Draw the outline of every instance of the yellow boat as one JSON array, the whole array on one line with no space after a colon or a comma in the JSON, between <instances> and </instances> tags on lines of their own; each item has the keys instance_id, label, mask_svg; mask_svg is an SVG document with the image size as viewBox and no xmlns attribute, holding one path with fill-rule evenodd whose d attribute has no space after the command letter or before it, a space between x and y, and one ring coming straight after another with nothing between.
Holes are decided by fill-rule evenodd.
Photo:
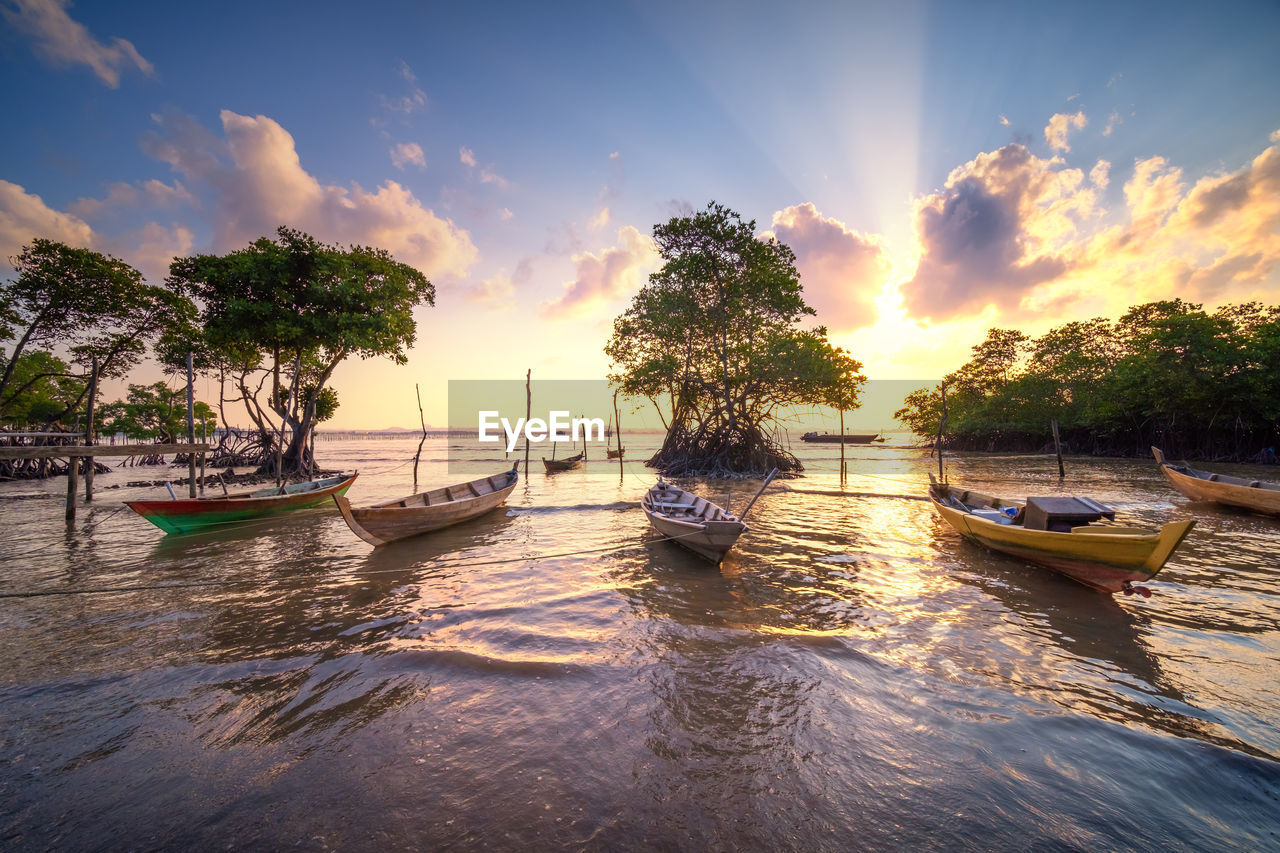
<instances>
[{"instance_id":1,"label":"yellow boat","mask_svg":"<svg viewBox=\"0 0 1280 853\"><path fill-rule=\"evenodd\" d=\"M961 534L991 549L1043 565L1087 586L1106 592L1151 595L1147 588L1133 585L1155 577L1194 525L1194 520L1166 523L1158 532L1093 522L1114 518L1114 511L1089 499L1072 497L1028 498L1026 503L1006 500L936 482L932 476L929 496L937 513Z\"/></svg>"},{"instance_id":2,"label":"yellow boat","mask_svg":"<svg viewBox=\"0 0 1280 853\"><path fill-rule=\"evenodd\" d=\"M1164 475L1176 490L1192 500L1209 501L1268 514L1280 515L1280 485L1213 473L1192 468L1185 463L1178 465L1167 462L1160 448L1152 447L1152 452Z\"/></svg>"}]
</instances>

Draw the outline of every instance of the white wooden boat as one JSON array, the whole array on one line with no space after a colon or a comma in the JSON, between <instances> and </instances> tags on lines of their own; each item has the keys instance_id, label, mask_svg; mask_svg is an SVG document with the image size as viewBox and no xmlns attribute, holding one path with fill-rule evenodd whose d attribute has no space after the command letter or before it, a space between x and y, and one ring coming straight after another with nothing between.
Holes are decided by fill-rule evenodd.
<instances>
[{"instance_id":1,"label":"white wooden boat","mask_svg":"<svg viewBox=\"0 0 1280 853\"><path fill-rule=\"evenodd\" d=\"M680 488L661 480L644 495L642 507L653 528L676 543L718 564L741 536L749 529L745 523L719 506Z\"/></svg>"},{"instance_id":2,"label":"white wooden boat","mask_svg":"<svg viewBox=\"0 0 1280 853\"><path fill-rule=\"evenodd\" d=\"M502 505L518 481L518 463L510 471L397 499L365 508L352 507L348 499L339 495L334 498L345 521L357 536L376 547L469 520Z\"/></svg>"},{"instance_id":3,"label":"white wooden boat","mask_svg":"<svg viewBox=\"0 0 1280 853\"><path fill-rule=\"evenodd\" d=\"M1161 449L1151 447L1152 452L1164 475L1176 490L1192 500L1208 501L1280 516L1280 485L1254 480L1213 473L1192 468L1185 463L1177 465L1166 461Z\"/></svg>"}]
</instances>

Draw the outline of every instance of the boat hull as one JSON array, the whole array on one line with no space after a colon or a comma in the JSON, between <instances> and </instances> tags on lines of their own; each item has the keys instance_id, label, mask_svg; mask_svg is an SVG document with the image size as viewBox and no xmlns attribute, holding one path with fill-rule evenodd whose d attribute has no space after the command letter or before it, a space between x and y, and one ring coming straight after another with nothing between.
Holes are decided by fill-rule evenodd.
<instances>
[{"instance_id":1,"label":"boat hull","mask_svg":"<svg viewBox=\"0 0 1280 853\"><path fill-rule=\"evenodd\" d=\"M1107 528L1077 528L1072 532L1029 530L1019 525L1001 524L940 503L931 493L931 500L936 511L960 534L992 550L1042 565L1084 585L1110 593L1125 592L1132 584L1148 581L1157 574L1194 525L1194 520L1166 523L1157 534L1122 528L1128 532L1107 533Z\"/></svg>"},{"instance_id":2,"label":"boat hull","mask_svg":"<svg viewBox=\"0 0 1280 853\"><path fill-rule=\"evenodd\" d=\"M844 434L842 443L849 444L869 444L880 438L879 433L871 433L867 434ZM841 435L811 434L802 435L802 441L812 443L828 443L837 444L841 443Z\"/></svg>"},{"instance_id":3,"label":"boat hull","mask_svg":"<svg viewBox=\"0 0 1280 853\"><path fill-rule=\"evenodd\" d=\"M447 488L458 489L507 475L510 479L508 484L493 491L436 505L416 506L395 506L387 505L365 508L354 508L345 497L335 495L334 500L347 524L357 536L376 547L427 533L476 518L501 506L519 481L514 472Z\"/></svg>"},{"instance_id":4,"label":"boat hull","mask_svg":"<svg viewBox=\"0 0 1280 853\"><path fill-rule=\"evenodd\" d=\"M564 460L549 460L545 458L542 459L546 472L551 473L577 469L582 467L583 459L579 456Z\"/></svg>"},{"instance_id":5,"label":"boat hull","mask_svg":"<svg viewBox=\"0 0 1280 853\"><path fill-rule=\"evenodd\" d=\"M1247 484L1238 478L1225 478L1211 480L1180 471L1165 460L1161 451L1153 447L1153 452L1165 477L1174 489L1191 500L1211 502L1271 515L1280 515L1280 489L1272 484L1258 482L1256 486ZM1214 476L1208 472L1197 472Z\"/></svg>"},{"instance_id":6,"label":"boat hull","mask_svg":"<svg viewBox=\"0 0 1280 853\"><path fill-rule=\"evenodd\" d=\"M256 519L290 511L313 507L327 503L332 497L343 495L355 480L357 475L338 477L286 487L286 493L282 495L254 493L231 497L125 502L129 507L154 525L167 533L187 533ZM319 484L313 489L302 488L314 484Z\"/></svg>"},{"instance_id":7,"label":"boat hull","mask_svg":"<svg viewBox=\"0 0 1280 853\"><path fill-rule=\"evenodd\" d=\"M727 552L732 549L742 534L749 529L745 523L734 521L710 521L694 523L665 518L658 514L646 511L651 525L657 531L675 543L717 564L722 562Z\"/></svg>"}]
</instances>

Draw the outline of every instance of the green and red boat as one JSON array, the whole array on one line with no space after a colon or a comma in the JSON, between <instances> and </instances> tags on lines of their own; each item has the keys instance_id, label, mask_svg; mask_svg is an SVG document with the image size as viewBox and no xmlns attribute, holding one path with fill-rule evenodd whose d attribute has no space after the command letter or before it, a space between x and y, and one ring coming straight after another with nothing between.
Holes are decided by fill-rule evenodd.
<instances>
[{"instance_id":1,"label":"green and red boat","mask_svg":"<svg viewBox=\"0 0 1280 853\"><path fill-rule=\"evenodd\" d=\"M267 488L249 492L202 498L140 501L130 501L125 504L166 533L187 533L315 506L328 502L332 497L343 495L359 474L337 476L291 485Z\"/></svg>"}]
</instances>

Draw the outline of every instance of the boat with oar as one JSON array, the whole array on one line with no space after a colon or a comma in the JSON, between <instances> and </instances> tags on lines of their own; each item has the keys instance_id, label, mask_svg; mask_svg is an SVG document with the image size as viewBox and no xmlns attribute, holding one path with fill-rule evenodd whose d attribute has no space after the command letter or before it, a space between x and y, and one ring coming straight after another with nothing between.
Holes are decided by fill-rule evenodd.
<instances>
[{"instance_id":1,"label":"boat with oar","mask_svg":"<svg viewBox=\"0 0 1280 853\"><path fill-rule=\"evenodd\" d=\"M619 459L624 458L625 448L615 449L607 450L607 459Z\"/></svg>"},{"instance_id":2,"label":"boat with oar","mask_svg":"<svg viewBox=\"0 0 1280 853\"><path fill-rule=\"evenodd\" d=\"M1150 597L1149 589L1134 585L1154 578L1194 525L1194 519L1167 523L1157 532L1095 522L1114 519L1115 511L1086 497L1029 497L1026 502L1010 501L940 483L930 474L929 496L936 511L960 534L991 549L1043 565L1078 582L1108 593L1140 594Z\"/></svg>"},{"instance_id":3,"label":"boat with oar","mask_svg":"<svg viewBox=\"0 0 1280 853\"><path fill-rule=\"evenodd\" d=\"M290 485L274 486L254 491L232 494L225 491L221 497L177 498L170 487L171 500L127 501L126 505L166 533L184 533L231 524L324 504L332 497L343 495L359 474L342 475Z\"/></svg>"},{"instance_id":4,"label":"boat with oar","mask_svg":"<svg viewBox=\"0 0 1280 853\"><path fill-rule=\"evenodd\" d=\"M741 535L749 530L743 519L778 472L775 468L766 478L761 487L740 515L734 516L718 505L660 479L644 496L641 505L652 527L668 539L718 564L735 544Z\"/></svg>"},{"instance_id":5,"label":"boat with oar","mask_svg":"<svg viewBox=\"0 0 1280 853\"><path fill-rule=\"evenodd\" d=\"M345 497L335 495L334 500L347 524L358 537L375 546L379 546L470 520L501 506L518 482L518 462L510 471L424 492L363 508L353 507Z\"/></svg>"},{"instance_id":6,"label":"boat with oar","mask_svg":"<svg viewBox=\"0 0 1280 853\"><path fill-rule=\"evenodd\" d=\"M585 454L581 453L574 456L559 460L542 458L543 463L547 473L553 473L580 468L581 469Z\"/></svg>"},{"instance_id":7,"label":"boat with oar","mask_svg":"<svg viewBox=\"0 0 1280 853\"><path fill-rule=\"evenodd\" d=\"M1167 462L1160 448L1152 447L1152 452L1165 477L1176 490L1191 500L1208 501L1268 514L1280 515L1280 485L1205 471L1192 468L1184 462L1180 465Z\"/></svg>"}]
</instances>

